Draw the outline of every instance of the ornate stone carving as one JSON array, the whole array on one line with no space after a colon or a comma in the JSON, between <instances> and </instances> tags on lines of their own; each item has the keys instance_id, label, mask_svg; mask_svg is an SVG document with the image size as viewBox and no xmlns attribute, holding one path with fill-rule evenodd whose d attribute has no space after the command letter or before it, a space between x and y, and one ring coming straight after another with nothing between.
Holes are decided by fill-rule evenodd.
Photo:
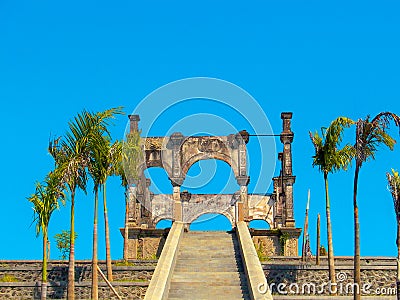
<instances>
[{"instance_id":1,"label":"ornate stone carving","mask_svg":"<svg viewBox=\"0 0 400 300\"><path fill-rule=\"evenodd\" d=\"M211 137L210 138L206 137L200 137L198 140L198 150L202 152L208 152L208 153L224 151L225 144L219 138Z\"/></svg>"},{"instance_id":2,"label":"ornate stone carving","mask_svg":"<svg viewBox=\"0 0 400 300\"><path fill-rule=\"evenodd\" d=\"M164 137L148 137L143 140L145 141L144 144L145 150L160 150L163 148L164 142Z\"/></svg>"}]
</instances>

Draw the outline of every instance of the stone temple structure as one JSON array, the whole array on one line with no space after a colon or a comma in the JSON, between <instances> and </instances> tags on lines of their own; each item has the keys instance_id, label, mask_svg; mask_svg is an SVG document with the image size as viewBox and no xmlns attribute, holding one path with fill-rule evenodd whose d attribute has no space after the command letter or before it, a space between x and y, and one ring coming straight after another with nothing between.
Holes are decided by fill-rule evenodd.
<instances>
[{"instance_id":1,"label":"stone temple structure","mask_svg":"<svg viewBox=\"0 0 400 300\"><path fill-rule=\"evenodd\" d=\"M268 256L277 255L298 256L298 238L301 232L301 228L296 228L293 210L293 186L295 182L295 177L292 172L292 145L294 134L291 129L292 112L285 112L280 115L283 123L280 139L282 150L278 155L280 170L279 175L273 178L273 194L252 194L248 192L249 177L247 171L247 150L246 145L249 140L249 135L245 130L225 136L184 136L178 132L166 137L142 137L142 148L144 155L144 161L139 170L139 178L128 188L128 208L126 217L128 234L127 250L125 259L155 258L160 254L169 229L154 229L157 222L163 219L185 222L188 228L191 223L200 216L207 213L215 213L224 215L230 221L233 229L238 221L264 220L271 226L269 230L249 229L257 250ZM205 159L215 159L224 161L231 167L240 188L235 194L193 194L181 190L181 186L190 167L197 162ZM171 182L172 194L154 194L149 190L150 180L144 176L144 169L152 167L162 167L166 172ZM131 133L138 130L139 115L129 115ZM120 230L124 234L124 227Z\"/></svg>"}]
</instances>

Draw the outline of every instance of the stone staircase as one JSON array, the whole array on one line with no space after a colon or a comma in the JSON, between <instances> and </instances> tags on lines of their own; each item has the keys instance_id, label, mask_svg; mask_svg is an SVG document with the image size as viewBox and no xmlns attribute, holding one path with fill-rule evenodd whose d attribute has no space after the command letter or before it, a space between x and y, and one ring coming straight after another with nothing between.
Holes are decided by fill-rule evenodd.
<instances>
[{"instance_id":1,"label":"stone staircase","mask_svg":"<svg viewBox=\"0 0 400 300\"><path fill-rule=\"evenodd\" d=\"M235 232L220 232L190 232L184 233L179 247L176 265L173 271L168 295L170 299L232 299L250 299L238 243Z\"/></svg>"}]
</instances>

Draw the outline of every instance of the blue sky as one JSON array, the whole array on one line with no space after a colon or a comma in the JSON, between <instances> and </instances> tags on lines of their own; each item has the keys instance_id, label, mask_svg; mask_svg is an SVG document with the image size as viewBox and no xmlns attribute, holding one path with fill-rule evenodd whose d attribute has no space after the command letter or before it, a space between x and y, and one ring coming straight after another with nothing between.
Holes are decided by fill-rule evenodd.
<instances>
[{"instance_id":1,"label":"blue sky","mask_svg":"<svg viewBox=\"0 0 400 300\"><path fill-rule=\"evenodd\" d=\"M400 36L399 1L254 1L250 3L231 1L154 1L150 2L118 1L73 1L65 2L43 1L12 1L2 0L0 5L0 99L2 106L0 125L3 131L0 224L2 239L0 250L0 259L39 259L41 255L41 241L35 237L30 204L25 200L34 190L34 181L41 180L54 165L46 150L49 137L64 134L69 119L84 109L96 111L122 105L127 113L132 112L147 95L161 86L180 79L201 76L226 80L246 90L262 107L275 133L281 130L280 112L293 111L293 130L296 136L293 145L294 174L298 177L295 186L295 215L298 226L302 226L308 189L311 188L310 226L311 242L315 242L315 224L318 211L325 231L323 176L311 166L313 149L308 137L308 130L317 130L339 115L344 115L355 119L387 110L400 113ZM395 239L396 228L391 197L386 189L385 172L393 168L400 169L399 150L398 146L393 153L382 149L375 159L363 167L360 174L359 196L362 255L396 255ZM353 255L352 196L353 168L346 173L341 172L330 177L334 247L336 255ZM247 121L232 116L229 111L207 103L179 107L166 112L160 120L159 135L185 116L201 113L217 115L228 120L235 128L246 129ZM122 258L122 239L118 228L122 227L124 207L123 191L117 178L113 178L107 183L113 258ZM78 238L76 252L77 258L91 258L92 196L89 189L88 196L78 194L76 212ZM54 214L50 227L50 236L69 227L69 210L67 206ZM227 177L231 171L226 165L210 161L200 165L201 169L216 168L219 179ZM111 131L115 139L123 138L127 116L120 116ZM159 178L161 189L168 189L164 173L157 169L150 171L153 179ZM211 192L219 189L217 181L200 191ZM257 177L257 158L249 171L252 178ZM50 256L57 258L58 254L53 243ZM194 166L193 173L200 172L200 166ZM326 236L322 234L322 243L326 245ZM250 158L259 155L251 151Z\"/></svg>"}]
</instances>

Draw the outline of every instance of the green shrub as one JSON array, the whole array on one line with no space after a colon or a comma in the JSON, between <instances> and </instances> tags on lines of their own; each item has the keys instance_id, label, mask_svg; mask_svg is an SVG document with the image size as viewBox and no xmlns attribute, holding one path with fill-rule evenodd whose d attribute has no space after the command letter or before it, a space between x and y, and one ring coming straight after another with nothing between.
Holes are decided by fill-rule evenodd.
<instances>
[{"instance_id":1,"label":"green shrub","mask_svg":"<svg viewBox=\"0 0 400 300\"><path fill-rule=\"evenodd\" d=\"M320 248L319 252L320 250L320 256L326 256L327 255L327 251L325 247L322 245L321 244Z\"/></svg>"},{"instance_id":2,"label":"green shrub","mask_svg":"<svg viewBox=\"0 0 400 300\"><path fill-rule=\"evenodd\" d=\"M267 255L263 253L262 248L262 244L260 243L256 246L256 250L258 258L261 261L265 261L269 260L269 257Z\"/></svg>"},{"instance_id":3,"label":"green shrub","mask_svg":"<svg viewBox=\"0 0 400 300\"><path fill-rule=\"evenodd\" d=\"M19 281L15 276L6 274L4 275L2 275L4 276L0 278L0 282L17 282Z\"/></svg>"},{"instance_id":4,"label":"green shrub","mask_svg":"<svg viewBox=\"0 0 400 300\"><path fill-rule=\"evenodd\" d=\"M126 260L122 260L122 261L115 262L114 265L117 266L134 266L134 263L130 262Z\"/></svg>"}]
</instances>

